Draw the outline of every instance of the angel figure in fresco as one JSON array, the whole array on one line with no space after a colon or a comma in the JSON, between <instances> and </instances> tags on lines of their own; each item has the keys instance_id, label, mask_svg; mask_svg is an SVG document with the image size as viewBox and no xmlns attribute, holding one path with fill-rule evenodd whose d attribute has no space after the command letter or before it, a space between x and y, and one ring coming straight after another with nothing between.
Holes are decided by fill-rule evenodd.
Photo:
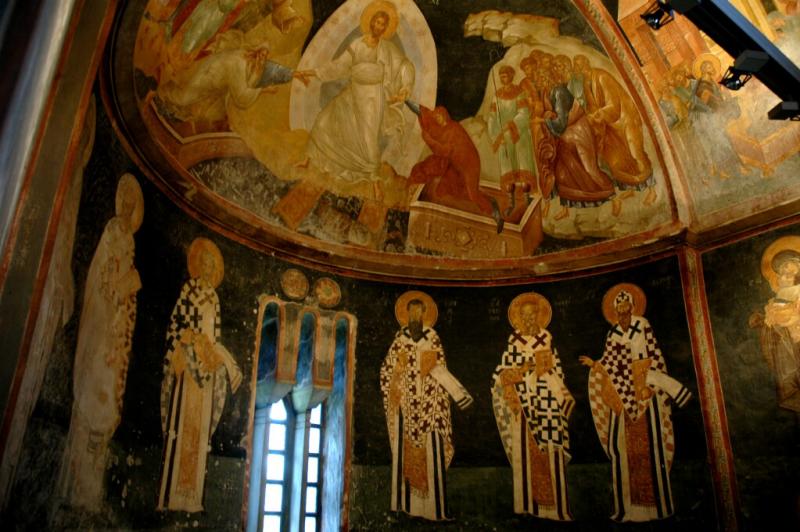
<instances>
[{"instance_id":1,"label":"angel figure in fresco","mask_svg":"<svg viewBox=\"0 0 800 532\"><path fill-rule=\"evenodd\" d=\"M343 90L332 98L317 116L310 133L306 162L336 179L351 183L361 181L372 182L376 199L382 197L381 184L382 147L388 136L401 135L406 125L403 114L404 102L410 95L415 81L415 66L390 39L397 29L399 18L395 4L386 0L375 0L362 11L360 25L363 36L352 41L340 55L330 63L312 70L300 72L302 76L313 76L324 82L342 80L348 81Z\"/></svg>"},{"instance_id":2,"label":"angel figure in fresco","mask_svg":"<svg viewBox=\"0 0 800 532\"><path fill-rule=\"evenodd\" d=\"M496 200L482 192L479 187L481 167L479 153L467 131L459 122L452 120L446 108L439 106L432 110L424 106L417 106L408 102L409 107L419 115L419 121L423 139L433 153L413 166L408 182L409 186L424 183L431 185L430 201L457 208L476 206L483 215L491 216L497 224L498 234L502 231L504 223Z\"/></svg>"},{"instance_id":3,"label":"angel figure in fresco","mask_svg":"<svg viewBox=\"0 0 800 532\"><path fill-rule=\"evenodd\" d=\"M778 404L782 408L800 413L800 236L787 236L776 240L767 248L762 256L761 266L762 274L774 291L774 296L767 302L762 313L758 312L752 314L749 320L750 327L759 329L762 353L775 377Z\"/></svg>"},{"instance_id":4,"label":"angel figure in fresco","mask_svg":"<svg viewBox=\"0 0 800 532\"><path fill-rule=\"evenodd\" d=\"M381 367L380 382L392 454L392 475L391 510L404 512L431 520L447 520L446 487L446 471L454 455L450 410L451 396L462 410L473 403L472 397L446 368L444 350L436 331L432 328L438 314L436 304L427 294L417 291L409 291L400 296L395 305L395 314L400 327Z\"/></svg>"},{"instance_id":5,"label":"angel figure in fresco","mask_svg":"<svg viewBox=\"0 0 800 532\"><path fill-rule=\"evenodd\" d=\"M559 357L552 345L552 335L546 329L553 313L548 301L541 295L531 292L516 297L509 307L508 316L514 330L508 340L507 347L493 375L492 398L497 426L513 471L514 511L552 520L572 521L569 507L565 465L570 460L568 423L575 401L566 387Z\"/></svg>"},{"instance_id":6,"label":"angel figure in fresco","mask_svg":"<svg viewBox=\"0 0 800 532\"><path fill-rule=\"evenodd\" d=\"M574 70L582 75L587 109L587 117L597 138L598 151L601 158L609 168L616 185L622 192L619 199L625 199L638 190L648 190L644 200L644 205L650 205L656 201L656 195L652 164L644 148L642 120L631 97L619 82L606 70L591 66L586 56L579 54L574 57Z\"/></svg>"},{"instance_id":7,"label":"angel figure in fresco","mask_svg":"<svg viewBox=\"0 0 800 532\"><path fill-rule=\"evenodd\" d=\"M606 338L603 355L597 362L586 356L579 357L580 362L589 367L589 398L594 422L602 447L611 461L614 510L611 520L622 522L641 522L665 518L674 513L669 475L672 465L675 445L670 403L683 407L691 397L691 393L680 383L668 375L664 358L659 348L651 324L642 316L646 306L646 297L638 286L624 282L609 289L603 299L602 312L611 326Z\"/></svg>"},{"instance_id":8,"label":"angel figure in fresco","mask_svg":"<svg viewBox=\"0 0 800 532\"><path fill-rule=\"evenodd\" d=\"M204 485L211 439L220 419L226 401L228 384L234 394L242 381L242 373L234 358L221 342L220 309L216 288L221 283L224 273L224 265L221 253L213 242L204 238L196 238L188 248L188 267L190 278L183 286L171 315L167 337L160 405L164 445L163 460L158 498L158 510L202 511Z\"/></svg>"},{"instance_id":9,"label":"angel figure in fresco","mask_svg":"<svg viewBox=\"0 0 800 532\"><path fill-rule=\"evenodd\" d=\"M73 373L73 400L71 420L59 478L59 492L70 505L99 512L105 496L104 482L109 443L121 420L121 413L136 313L136 295L141 287L141 280L134 264L134 234L141 224L144 210L142 191L136 179L130 174L124 174L119 180L115 201L115 215L105 226L88 271L79 326Z\"/></svg>"}]
</instances>

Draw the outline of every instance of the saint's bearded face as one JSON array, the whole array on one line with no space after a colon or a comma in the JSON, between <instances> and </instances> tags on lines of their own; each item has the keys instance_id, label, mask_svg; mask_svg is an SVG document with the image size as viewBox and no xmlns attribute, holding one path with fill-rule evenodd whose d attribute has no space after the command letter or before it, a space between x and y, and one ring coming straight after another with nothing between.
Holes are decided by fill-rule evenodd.
<instances>
[{"instance_id":1,"label":"saint's bearded face","mask_svg":"<svg viewBox=\"0 0 800 532\"><path fill-rule=\"evenodd\" d=\"M422 337L423 331L423 318L425 311L424 305L420 304L410 304L408 308L408 329L413 339L417 341Z\"/></svg>"},{"instance_id":2,"label":"saint's bearded face","mask_svg":"<svg viewBox=\"0 0 800 532\"><path fill-rule=\"evenodd\" d=\"M616 305L615 309L617 316L618 323L624 328L622 329L627 329L631 322L632 309L632 305L628 300L623 300Z\"/></svg>"},{"instance_id":3,"label":"saint's bearded face","mask_svg":"<svg viewBox=\"0 0 800 532\"><path fill-rule=\"evenodd\" d=\"M387 28L389 20L387 19L389 18L387 14L382 12L377 12L372 18L370 22L370 29L371 33L374 38L379 38L383 35Z\"/></svg>"},{"instance_id":4,"label":"saint's bearded face","mask_svg":"<svg viewBox=\"0 0 800 532\"><path fill-rule=\"evenodd\" d=\"M798 283L797 282L798 273L800 273L800 262L792 260L786 260L778 269L778 286L782 288L793 286Z\"/></svg>"},{"instance_id":5,"label":"saint's bearded face","mask_svg":"<svg viewBox=\"0 0 800 532\"><path fill-rule=\"evenodd\" d=\"M246 57L249 75L260 74L263 70L269 56L269 52L267 48L259 48L246 53Z\"/></svg>"},{"instance_id":6,"label":"saint's bearded face","mask_svg":"<svg viewBox=\"0 0 800 532\"><path fill-rule=\"evenodd\" d=\"M534 303L525 303L520 310L520 316L524 334L529 335L538 332L539 328L537 320L538 314L538 305Z\"/></svg>"},{"instance_id":7,"label":"saint's bearded face","mask_svg":"<svg viewBox=\"0 0 800 532\"><path fill-rule=\"evenodd\" d=\"M136 202L134 198L130 197L130 194L123 197L121 208L118 215L124 222L126 228L131 229L133 224L133 214L136 206Z\"/></svg>"},{"instance_id":8,"label":"saint's bearded face","mask_svg":"<svg viewBox=\"0 0 800 532\"><path fill-rule=\"evenodd\" d=\"M425 309L423 305L413 304L408 307L408 316L409 326L413 323L417 323L421 325Z\"/></svg>"},{"instance_id":9,"label":"saint's bearded face","mask_svg":"<svg viewBox=\"0 0 800 532\"><path fill-rule=\"evenodd\" d=\"M202 254L200 267L201 269L200 276L207 282L211 283L213 279L216 266L214 258L210 253L207 252Z\"/></svg>"},{"instance_id":10,"label":"saint's bearded face","mask_svg":"<svg viewBox=\"0 0 800 532\"><path fill-rule=\"evenodd\" d=\"M588 73L590 70L590 68L587 57L581 55L577 55L574 59L574 71L578 73Z\"/></svg>"}]
</instances>

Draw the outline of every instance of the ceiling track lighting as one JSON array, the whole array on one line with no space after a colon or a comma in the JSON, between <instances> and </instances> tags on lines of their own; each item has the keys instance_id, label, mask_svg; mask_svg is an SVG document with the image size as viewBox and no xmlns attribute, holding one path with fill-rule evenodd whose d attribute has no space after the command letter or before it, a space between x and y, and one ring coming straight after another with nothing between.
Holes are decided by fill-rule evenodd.
<instances>
[{"instance_id":1,"label":"ceiling track lighting","mask_svg":"<svg viewBox=\"0 0 800 532\"><path fill-rule=\"evenodd\" d=\"M769 56L763 52L751 50L745 50L735 60L734 65L730 66L721 80L720 84L731 90L735 91L740 89L756 74L766 65L769 60Z\"/></svg>"},{"instance_id":2,"label":"ceiling track lighting","mask_svg":"<svg viewBox=\"0 0 800 532\"><path fill-rule=\"evenodd\" d=\"M645 13L641 14L640 17L644 20L646 24L654 30L658 30L665 25L674 20L673 11L669 6L669 5L658 0L655 0Z\"/></svg>"}]
</instances>

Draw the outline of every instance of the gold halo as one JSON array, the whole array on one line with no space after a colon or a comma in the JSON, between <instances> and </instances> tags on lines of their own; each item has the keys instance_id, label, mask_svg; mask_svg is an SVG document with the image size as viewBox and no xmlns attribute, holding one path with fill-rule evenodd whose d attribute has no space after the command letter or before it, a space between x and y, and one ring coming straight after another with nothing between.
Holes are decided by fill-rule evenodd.
<instances>
[{"instance_id":1,"label":"gold halo","mask_svg":"<svg viewBox=\"0 0 800 532\"><path fill-rule=\"evenodd\" d=\"M309 288L309 281L305 274L300 270L293 268L289 268L282 273L280 279L281 288L287 297L294 300L304 300L308 294Z\"/></svg>"},{"instance_id":2,"label":"gold halo","mask_svg":"<svg viewBox=\"0 0 800 532\"><path fill-rule=\"evenodd\" d=\"M144 203L143 196L139 183L133 175L129 173L125 173L120 178L117 186L115 198L115 212L118 216L122 209L123 198L132 195L135 201L134 209L131 216L130 225L132 232L136 232L141 225L143 218Z\"/></svg>"},{"instance_id":3,"label":"gold halo","mask_svg":"<svg viewBox=\"0 0 800 532\"><path fill-rule=\"evenodd\" d=\"M338 283L329 277L323 277L316 280L313 287L313 291L320 306L327 309L333 308L340 303L342 294Z\"/></svg>"},{"instance_id":4,"label":"gold halo","mask_svg":"<svg viewBox=\"0 0 800 532\"><path fill-rule=\"evenodd\" d=\"M190 276L195 279L201 277L201 258L203 254L208 253L214 258L215 265L213 278L209 281L213 288L217 288L221 282L224 276L224 262L219 248L209 239L202 237L198 237L190 245L187 255L187 265Z\"/></svg>"},{"instance_id":5,"label":"gold halo","mask_svg":"<svg viewBox=\"0 0 800 532\"><path fill-rule=\"evenodd\" d=\"M606 320L611 324L615 324L617 321L616 313L614 305L614 301L618 294L623 290L631 294L633 298L633 308L632 313L642 317L646 309L647 300L645 295L641 288L634 284L630 283L621 283L614 286L607 291L603 298L602 305L602 312Z\"/></svg>"},{"instance_id":6,"label":"gold halo","mask_svg":"<svg viewBox=\"0 0 800 532\"><path fill-rule=\"evenodd\" d=\"M395 315L398 322L401 327L407 326L408 322L408 302L416 298L424 302L425 308L425 313L423 317L423 324L427 327L433 327L437 321L438 315L438 307L432 298L427 294L421 291L412 290L406 292L398 297L395 306Z\"/></svg>"},{"instance_id":7,"label":"gold halo","mask_svg":"<svg viewBox=\"0 0 800 532\"><path fill-rule=\"evenodd\" d=\"M522 330L522 326L520 313L521 309L524 304L533 302L537 303L539 309L537 319L537 323L542 330L548 326L552 318L552 308L548 300L543 296L534 292L528 292L519 295L513 299L508 308L508 321L515 330Z\"/></svg>"},{"instance_id":8,"label":"gold halo","mask_svg":"<svg viewBox=\"0 0 800 532\"><path fill-rule=\"evenodd\" d=\"M370 23L374 15L381 11L386 12L389 18L386 29L380 38L386 39L390 39L394 34L397 28L399 21L397 10L394 4L386 0L376 0L368 5L361 14L360 25L361 30L364 35L370 34Z\"/></svg>"},{"instance_id":9,"label":"gold halo","mask_svg":"<svg viewBox=\"0 0 800 532\"><path fill-rule=\"evenodd\" d=\"M716 70L718 76L720 76L722 73L720 60L714 55L710 53L704 53L697 57L694 61L692 65L692 73L696 79L700 79L702 75L700 68L704 62L709 61L713 64Z\"/></svg>"},{"instance_id":10,"label":"gold halo","mask_svg":"<svg viewBox=\"0 0 800 532\"><path fill-rule=\"evenodd\" d=\"M800 253L800 236L786 236L778 239L768 246L762 255L761 264L761 270L762 274L776 293L779 289L778 284L778 275L772 268L772 262L775 256L782 251L791 250Z\"/></svg>"}]
</instances>

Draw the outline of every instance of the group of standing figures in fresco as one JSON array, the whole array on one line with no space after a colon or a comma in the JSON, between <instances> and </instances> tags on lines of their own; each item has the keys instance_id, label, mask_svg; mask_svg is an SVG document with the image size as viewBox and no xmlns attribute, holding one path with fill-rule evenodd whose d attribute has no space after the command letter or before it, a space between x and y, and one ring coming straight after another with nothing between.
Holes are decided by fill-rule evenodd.
<instances>
[{"instance_id":1,"label":"group of standing figures in fresco","mask_svg":"<svg viewBox=\"0 0 800 532\"><path fill-rule=\"evenodd\" d=\"M589 368L589 399L596 432L612 467L613 521L638 522L666 518L674 513L669 476L675 447L670 405L684 406L691 396L687 388L667 374L666 365L650 324L643 316L646 304L645 294L635 285L625 283L612 287L603 298L603 313L610 325L601 359L580 357L580 362ZM568 420L576 402L566 385L560 360L547 327L553 314L550 304L542 295L532 292L516 297L507 311L513 330L492 379L492 402L498 429L513 472L514 512L560 521L572 520L569 505L566 465L570 459ZM443 346L433 327L437 316L436 304L426 293L411 291L398 298L395 311L400 327L381 368L380 381L392 453L391 509L434 520L447 519L446 471L454 454L449 403L451 396L462 409L472 404L472 397L446 368Z\"/></svg>"},{"instance_id":2,"label":"group of standing figures in fresco","mask_svg":"<svg viewBox=\"0 0 800 532\"><path fill-rule=\"evenodd\" d=\"M105 497L105 478L110 442L120 422L136 315L136 295L143 285L134 264L134 234L141 224L144 210L141 188L133 175L125 174L119 181L116 196L116 214L105 227L88 272L74 365L72 417L60 474L59 493L70 505L96 511L101 508ZM201 511L210 442L225 405L228 389L234 394L242 381L242 373L232 355L220 342L220 309L216 288L222 280L224 271L222 255L214 243L204 238L196 238L188 248L188 267L190 278L184 283L170 319L160 401L164 448L158 495L158 510Z\"/></svg>"},{"instance_id":3,"label":"group of standing figures in fresco","mask_svg":"<svg viewBox=\"0 0 800 532\"><path fill-rule=\"evenodd\" d=\"M556 220L568 217L570 207L596 207L607 201L613 201L612 213L619 215L622 201L636 190L648 190L644 201L648 206L656 200L651 162L644 148L642 121L633 101L617 80L607 71L591 66L587 56L578 54L571 58L563 54L553 55L536 48L517 65L525 76L519 84L515 84L516 69L511 64L503 64L492 76L495 93L487 124L493 151L497 154L502 181L517 181L538 183L538 187L545 200L558 195L562 208L555 216Z\"/></svg>"}]
</instances>

